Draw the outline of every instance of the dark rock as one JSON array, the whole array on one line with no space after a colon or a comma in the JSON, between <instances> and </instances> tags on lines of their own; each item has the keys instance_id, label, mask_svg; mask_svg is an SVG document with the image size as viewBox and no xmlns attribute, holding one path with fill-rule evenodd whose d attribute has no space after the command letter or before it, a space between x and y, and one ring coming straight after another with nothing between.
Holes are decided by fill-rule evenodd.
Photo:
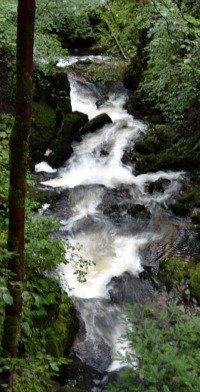
<instances>
[{"instance_id":1,"label":"dark rock","mask_svg":"<svg viewBox=\"0 0 200 392\"><path fill-rule=\"evenodd\" d=\"M98 108L104 104L109 98L110 97L106 96L104 97L103 97L97 100L96 103L97 108Z\"/></svg>"},{"instance_id":2,"label":"dark rock","mask_svg":"<svg viewBox=\"0 0 200 392\"><path fill-rule=\"evenodd\" d=\"M151 279L152 275L152 266L144 265L143 266L143 272L142 270L139 274L139 278L143 280L144 278L144 280L149 279Z\"/></svg>"},{"instance_id":3,"label":"dark rock","mask_svg":"<svg viewBox=\"0 0 200 392\"><path fill-rule=\"evenodd\" d=\"M149 183L147 186L149 193L152 194L154 192L160 192L164 193L164 192L166 188L170 183L170 180L166 179L162 179L162 178L154 182Z\"/></svg>"},{"instance_id":4,"label":"dark rock","mask_svg":"<svg viewBox=\"0 0 200 392\"><path fill-rule=\"evenodd\" d=\"M104 156L108 156L109 153L104 149L103 148L100 152L101 155Z\"/></svg>"},{"instance_id":5,"label":"dark rock","mask_svg":"<svg viewBox=\"0 0 200 392\"><path fill-rule=\"evenodd\" d=\"M174 214L178 215L179 216L185 216L189 215L190 210L190 206L183 204L177 201L177 202L170 206L170 208Z\"/></svg>"},{"instance_id":6,"label":"dark rock","mask_svg":"<svg viewBox=\"0 0 200 392\"><path fill-rule=\"evenodd\" d=\"M34 99L37 101L43 101L54 109L61 108L64 113L66 114L71 112L70 90L70 86L66 70L61 68L56 67L55 65L46 67L44 71L39 65L35 67L34 93Z\"/></svg>"},{"instance_id":7,"label":"dark rock","mask_svg":"<svg viewBox=\"0 0 200 392\"><path fill-rule=\"evenodd\" d=\"M79 131L81 129L88 124L88 117L86 114L76 111L72 112L72 113L65 116L62 129L61 132L61 136L64 141L65 139L68 144L72 143L76 138L80 138Z\"/></svg>"},{"instance_id":8,"label":"dark rock","mask_svg":"<svg viewBox=\"0 0 200 392\"><path fill-rule=\"evenodd\" d=\"M56 114L54 110L50 107L44 103L33 102L33 108L32 125L29 143L29 154L32 161L34 163L40 162L43 158L45 152L50 145L51 141L56 137Z\"/></svg>"},{"instance_id":9,"label":"dark rock","mask_svg":"<svg viewBox=\"0 0 200 392\"><path fill-rule=\"evenodd\" d=\"M64 391L70 392L74 391L75 392L82 392L91 391L91 389L93 385L93 381L94 379L99 380L102 376L97 371L84 363L79 359L77 358L71 358L72 361L66 365L62 366L61 369L61 382L63 386L60 391L66 392Z\"/></svg>"},{"instance_id":10,"label":"dark rock","mask_svg":"<svg viewBox=\"0 0 200 392\"><path fill-rule=\"evenodd\" d=\"M105 113L102 113L91 120L85 125L81 128L80 133L82 135L86 134L86 133L90 132L92 133L101 128L106 124L111 123L112 123L112 121L110 117Z\"/></svg>"},{"instance_id":11,"label":"dark rock","mask_svg":"<svg viewBox=\"0 0 200 392\"><path fill-rule=\"evenodd\" d=\"M67 144L65 139L61 138L54 140L51 147L52 151L52 152L46 159L47 161L52 167L57 168L63 165L70 157L73 153L73 148L69 145Z\"/></svg>"},{"instance_id":12,"label":"dark rock","mask_svg":"<svg viewBox=\"0 0 200 392\"><path fill-rule=\"evenodd\" d=\"M149 219L150 217L150 213L146 208L144 205L137 204L133 204L133 205L128 206L127 211L128 214L134 217L147 218Z\"/></svg>"},{"instance_id":13,"label":"dark rock","mask_svg":"<svg viewBox=\"0 0 200 392\"><path fill-rule=\"evenodd\" d=\"M77 111L66 115L63 123L62 130L58 134L56 139L51 142L50 149L52 150L51 154L47 158L47 162L52 166L57 168L64 164L65 161L71 156L73 152L73 148L71 147L71 143L75 140L80 140L79 129L89 120L87 115Z\"/></svg>"},{"instance_id":14,"label":"dark rock","mask_svg":"<svg viewBox=\"0 0 200 392\"><path fill-rule=\"evenodd\" d=\"M123 302L134 303L144 303L147 301L151 300L154 295L154 291L150 281L146 280L142 280L134 276L130 272L126 272L121 276L117 277L113 277L107 287L109 290L109 294L112 302L119 304Z\"/></svg>"}]
</instances>

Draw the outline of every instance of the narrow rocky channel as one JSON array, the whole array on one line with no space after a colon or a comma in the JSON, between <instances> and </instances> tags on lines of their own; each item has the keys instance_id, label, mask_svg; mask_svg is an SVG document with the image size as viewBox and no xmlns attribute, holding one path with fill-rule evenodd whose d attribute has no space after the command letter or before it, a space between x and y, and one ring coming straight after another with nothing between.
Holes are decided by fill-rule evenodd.
<instances>
[{"instance_id":1,"label":"narrow rocky channel","mask_svg":"<svg viewBox=\"0 0 200 392\"><path fill-rule=\"evenodd\" d=\"M143 302L156 297L156 291L149 281L140 279L143 269L156 268L158 261L172 252L179 254L184 251L183 242L185 247L189 246L189 240L184 240L188 234L187 224L173 216L168 210L168 205L180 190L184 176L184 172L160 171L155 173L141 174L135 173L134 164L124 163L122 159L125 151L133 147L136 139L146 132L146 125L130 116L124 108L128 93L119 85L114 86L112 90L107 92L106 100L100 105L97 104L100 94L96 87L81 77L70 72L69 76L71 91L72 111L77 110L87 114L90 120L100 113L107 113L113 121L94 133L85 134L82 141L73 144L74 153L64 166L59 169L52 178L42 183L45 189L51 187L62 191L54 213L60 219L62 236L66 241L66 259L71 261L60 266L58 271L62 286L74 299L80 320L80 329L71 352L88 365L103 374L115 371L123 366L123 361L119 361L116 356L118 352L123 356L129 348L128 342L121 343L119 339L124 330L123 316L125 303ZM41 163L35 167L37 172L46 170L45 164ZM94 386L92 391L102 391L102 386ZM79 59L73 57L70 61L74 62ZM62 61L59 66L65 66L66 62ZM104 61L98 57L93 61ZM77 268L80 274L77 280ZM159 181L160 187L155 187Z\"/></svg>"}]
</instances>

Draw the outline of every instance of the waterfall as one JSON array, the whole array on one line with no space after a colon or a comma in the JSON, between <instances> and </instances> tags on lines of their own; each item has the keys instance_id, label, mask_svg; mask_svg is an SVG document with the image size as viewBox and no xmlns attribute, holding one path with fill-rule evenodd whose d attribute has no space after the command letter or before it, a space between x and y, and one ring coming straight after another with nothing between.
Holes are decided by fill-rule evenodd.
<instances>
[{"instance_id":1,"label":"waterfall","mask_svg":"<svg viewBox=\"0 0 200 392\"><path fill-rule=\"evenodd\" d=\"M96 103L97 99L96 88L82 78L71 73L69 77L71 89L71 99L73 111L78 110L87 114L90 119L101 113L106 113L112 118L112 123L105 126L92 134L86 134L81 142L77 142L73 144L74 153L64 166L57 171L55 178L43 182L43 186L57 188L68 191L67 210L60 219L62 226L62 233L66 240L66 259L71 262L61 264L58 269L62 286L75 300L82 327L73 347L73 351L79 358L100 371L112 371L124 365L116 359L116 352L124 353L130 349L128 342L120 343L119 338L123 331L123 302L128 300L129 296L136 297L135 290L138 284L138 275L142 270L142 250L153 245L157 241L165 237L166 233L175 230L168 220L165 208L169 199L179 191L183 174L179 172L161 172L136 175L134 166L122 163L122 158L125 150L134 146L134 142L146 131L146 125L132 117L124 108L127 97L126 91L118 92L109 91L108 98L98 109ZM129 214L127 207L137 205L144 206L152 218L136 219ZM147 185L160 179L165 179L169 180L163 192L154 192L150 195ZM87 279L82 282L77 279L77 268ZM36 171L46 170L51 172L51 168L37 165ZM94 61L106 61L99 56ZM148 292L142 292L141 297L148 296ZM62 60L59 65L63 66L67 64ZM73 56L71 63L78 61Z\"/></svg>"}]
</instances>

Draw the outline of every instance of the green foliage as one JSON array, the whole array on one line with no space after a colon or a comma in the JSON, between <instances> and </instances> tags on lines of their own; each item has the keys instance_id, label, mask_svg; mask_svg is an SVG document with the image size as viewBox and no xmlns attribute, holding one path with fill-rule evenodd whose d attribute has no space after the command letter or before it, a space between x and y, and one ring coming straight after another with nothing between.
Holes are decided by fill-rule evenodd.
<instances>
[{"instance_id":1,"label":"green foliage","mask_svg":"<svg viewBox=\"0 0 200 392\"><path fill-rule=\"evenodd\" d=\"M15 0L2 0L0 6L0 46L1 50L3 48L7 54L10 53L14 56L15 52L15 41L17 26L16 20L17 6L17 1Z\"/></svg>"},{"instance_id":2,"label":"green foliage","mask_svg":"<svg viewBox=\"0 0 200 392\"><path fill-rule=\"evenodd\" d=\"M54 270L55 267L64 260L64 249L62 243L59 239L54 239L50 238L49 233L57 231L59 227L59 223L54 219L50 217L43 217L40 216L36 217L32 217L27 221L26 226L26 246L25 253L26 261L27 265L26 270L27 275L31 277L32 273L36 276L37 274L42 275L45 271L50 270Z\"/></svg>"},{"instance_id":3,"label":"green foliage","mask_svg":"<svg viewBox=\"0 0 200 392\"><path fill-rule=\"evenodd\" d=\"M136 13L137 13L137 1L128 0L125 2L122 0L115 0L113 1L107 1L105 6L101 12L101 22L98 26L99 32L99 40L98 45L108 52L113 55L125 57L129 58L133 56L136 52L139 41ZM125 56L122 55L124 51Z\"/></svg>"},{"instance_id":4,"label":"green foliage","mask_svg":"<svg viewBox=\"0 0 200 392\"><path fill-rule=\"evenodd\" d=\"M149 7L150 16L153 23L152 27L149 29L148 34L150 41L146 48L149 57L148 68L145 74L144 79L140 86L141 90L148 100L155 102L157 107L162 111L167 119L175 121L182 118L185 111L189 109L194 102L198 101L199 97L199 84L200 82L198 49L200 44L200 21L189 15L180 13L179 9L176 4L170 0L164 2L158 1L152 2L153 5Z\"/></svg>"},{"instance_id":5,"label":"green foliage","mask_svg":"<svg viewBox=\"0 0 200 392\"><path fill-rule=\"evenodd\" d=\"M95 37L95 32L92 25L93 20L95 20L100 6L102 2L97 0L90 1L86 0L62 0L58 2L53 1L47 2L44 0L39 0L38 3L37 22L36 26L38 31L42 31L46 34L53 33L61 37L64 41L68 42L72 42L76 39L90 39ZM37 35L36 38L37 41Z\"/></svg>"},{"instance_id":6,"label":"green foliage","mask_svg":"<svg viewBox=\"0 0 200 392\"><path fill-rule=\"evenodd\" d=\"M47 351L47 343L50 331L52 332L54 324L58 318L61 299L61 291L59 283L55 278L53 272L59 263L65 261L64 252L64 247L61 240L51 238L50 233L55 233L59 228L58 222L51 218L47 218L34 214L33 216L33 210L38 207L38 201L27 199L26 236L26 248L25 252L26 262L26 269L25 280L23 284L23 297L24 303L22 329L22 333L18 359L13 359L3 358L3 354L0 347L0 370L7 369L11 366L15 368L14 390L18 392L45 392L50 389L51 381L53 376L58 374L60 365L68 361L61 356L57 359ZM0 119L0 164L1 168L0 177L0 266L1 270L0 283L0 340L1 336L4 314L4 308L5 304L11 304L13 300L7 288L7 281L10 277L9 272L6 268L7 261L11 254L6 250L7 234L7 201L9 170L8 157L9 137L13 122L13 117L9 115L2 115ZM54 338L62 339L62 347L64 343L71 336L68 331L71 327L74 316L72 311L73 305L65 293L66 300L65 311L64 329L59 330L59 336ZM36 186L32 176L29 172L27 181L29 187Z\"/></svg>"},{"instance_id":7,"label":"green foliage","mask_svg":"<svg viewBox=\"0 0 200 392\"><path fill-rule=\"evenodd\" d=\"M68 364L69 360L62 358L54 358L51 356L41 352L34 357L27 355L25 359L23 358L7 359L9 358L1 358L0 367L0 371L4 370L8 370L10 366L14 366L14 371L13 390L16 392L42 392L51 391L53 383L52 381L52 377L57 375L59 371L59 367L63 364ZM5 386L5 391L9 390Z\"/></svg>"},{"instance_id":8,"label":"green foliage","mask_svg":"<svg viewBox=\"0 0 200 392\"><path fill-rule=\"evenodd\" d=\"M8 175L9 153L8 154L9 147L8 149L9 143L9 138L14 120L12 116L8 114L2 114L0 117L0 168L1 166L0 175L0 217L6 210L6 201L8 190Z\"/></svg>"},{"instance_id":9,"label":"green foliage","mask_svg":"<svg viewBox=\"0 0 200 392\"><path fill-rule=\"evenodd\" d=\"M193 271L190 278L189 283L190 288L191 292L198 300L199 303L200 301L200 264L198 264Z\"/></svg>"},{"instance_id":10,"label":"green foliage","mask_svg":"<svg viewBox=\"0 0 200 392\"><path fill-rule=\"evenodd\" d=\"M181 259L171 258L173 259L166 259L161 262L160 266L159 277L164 284L165 284L168 289L171 289L176 286L187 276L187 272L189 268L188 264Z\"/></svg>"},{"instance_id":11,"label":"green foliage","mask_svg":"<svg viewBox=\"0 0 200 392\"><path fill-rule=\"evenodd\" d=\"M200 75L199 71L200 21L198 18L198 13L189 14L191 7L187 7L180 8L175 1L169 0L164 1L158 0L153 0L145 2L133 1L126 1L126 5L122 0L109 0L101 15L102 21L100 25L100 42L102 47L108 49L109 53L121 55L124 53L127 58L135 57L138 63L142 60L140 67L141 68L145 58L146 65L146 69L143 73L141 81L137 91L138 101L145 100L151 107L153 106L160 110L164 115L166 119L172 121L182 120L186 114L194 104L199 105L199 95ZM137 71L137 77L141 77Z\"/></svg>"},{"instance_id":12,"label":"green foliage","mask_svg":"<svg viewBox=\"0 0 200 392\"><path fill-rule=\"evenodd\" d=\"M167 311L157 315L148 308L139 306L128 310L126 322L129 326L127 333L125 338L131 342L132 351L127 353L125 361L128 367L120 373L121 380L105 389L114 392L120 391L127 392L141 392L145 391L154 392L171 392L176 390L182 392L190 392L199 391L200 385L199 373L200 357L199 349L200 327L200 316L184 316L179 313L177 307L170 307Z\"/></svg>"},{"instance_id":13,"label":"green foliage","mask_svg":"<svg viewBox=\"0 0 200 392\"><path fill-rule=\"evenodd\" d=\"M193 15L198 18L200 18L200 4L198 0L183 0L182 3L182 9L183 9L187 12L191 13Z\"/></svg>"}]
</instances>

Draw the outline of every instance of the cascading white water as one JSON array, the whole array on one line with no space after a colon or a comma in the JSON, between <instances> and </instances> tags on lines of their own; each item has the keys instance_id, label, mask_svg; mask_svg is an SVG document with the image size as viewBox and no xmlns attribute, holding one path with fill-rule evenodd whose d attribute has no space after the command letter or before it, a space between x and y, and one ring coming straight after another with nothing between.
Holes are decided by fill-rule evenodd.
<instances>
[{"instance_id":1,"label":"cascading white water","mask_svg":"<svg viewBox=\"0 0 200 392\"><path fill-rule=\"evenodd\" d=\"M122 186L126 188L132 203L144 205L150 209L157 204L164 204L179 188L179 180L183 174L179 172L163 172L135 175L131 166L122 163L122 157L125 149L134 143L138 136L146 131L146 126L141 122L134 119L123 107L126 100L126 93L110 94L107 102L98 109L95 103L97 99L94 89L85 81L71 73L70 77L72 109L81 111L87 114L90 119L103 112L109 114L113 122L92 134L88 134L84 137L82 142L73 144L74 153L65 166L60 169L56 178L43 182L45 186L71 189L72 195L70 216L61 222L68 235L68 240L72 247L66 246L66 257L71 263L60 265L58 270L63 288L76 298L77 306L86 329L85 336L75 342L74 350L79 357L100 370L113 370L119 368L119 362L113 360L117 350L123 350L123 346L119 346L118 339L123 328L121 322L122 311L120 306L112 303L109 292L109 283L114 276L121 276L126 270L136 276L142 269L139 250L161 233L152 233L149 228L137 234L118 225L105 215L101 206L102 201L109 189L116 189ZM164 192L149 194L147 184L159 179L166 179L170 181ZM99 359L101 348L109 347L108 361L102 365ZM82 283L77 280L76 269L87 269L86 281ZM81 267L80 264L84 264L83 260L92 260L91 266ZM44 165L36 165L36 171L45 170ZM76 249L77 245L81 245L80 250ZM106 155L102 154L102 150L106 151ZM51 172L48 166L47 171Z\"/></svg>"}]
</instances>

